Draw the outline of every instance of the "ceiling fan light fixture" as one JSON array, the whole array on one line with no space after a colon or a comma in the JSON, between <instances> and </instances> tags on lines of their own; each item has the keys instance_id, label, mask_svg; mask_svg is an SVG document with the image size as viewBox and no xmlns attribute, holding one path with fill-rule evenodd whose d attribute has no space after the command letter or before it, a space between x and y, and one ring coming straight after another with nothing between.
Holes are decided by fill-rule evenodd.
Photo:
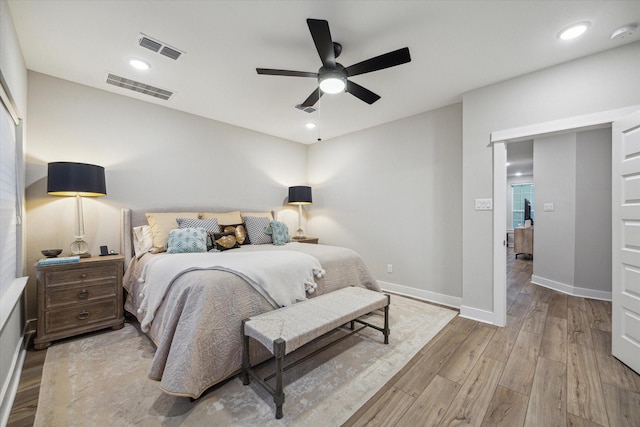
<instances>
[{"instance_id":1,"label":"ceiling fan light fixture","mask_svg":"<svg viewBox=\"0 0 640 427\"><path fill-rule=\"evenodd\" d=\"M346 87L346 77L342 74L338 72L327 72L319 78L319 86L321 90L325 93L332 94L336 94L344 91Z\"/></svg>"}]
</instances>

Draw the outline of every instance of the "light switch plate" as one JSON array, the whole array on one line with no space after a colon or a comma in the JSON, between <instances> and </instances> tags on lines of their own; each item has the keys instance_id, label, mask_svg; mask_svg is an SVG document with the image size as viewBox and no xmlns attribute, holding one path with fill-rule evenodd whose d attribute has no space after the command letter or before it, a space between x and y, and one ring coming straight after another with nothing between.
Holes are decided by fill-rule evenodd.
<instances>
[{"instance_id":1,"label":"light switch plate","mask_svg":"<svg viewBox=\"0 0 640 427\"><path fill-rule=\"evenodd\" d=\"M544 204L543 208L544 212L553 212L554 210L554 204L552 203L544 203Z\"/></svg>"},{"instance_id":2,"label":"light switch plate","mask_svg":"<svg viewBox=\"0 0 640 427\"><path fill-rule=\"evenodd\" d=\"M478 211L488 211L492 210L492 200L493 199L490 198L486 199L475 199L475 210Z\"/></svg>"}]
</instances>

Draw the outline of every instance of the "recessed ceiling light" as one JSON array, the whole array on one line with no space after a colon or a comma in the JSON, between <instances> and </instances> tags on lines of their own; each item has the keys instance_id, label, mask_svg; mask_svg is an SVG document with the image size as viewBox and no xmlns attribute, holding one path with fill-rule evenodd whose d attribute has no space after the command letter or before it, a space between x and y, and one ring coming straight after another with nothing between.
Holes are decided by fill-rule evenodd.
<instances>
[{"instance_id":1,"label":"recessed ceiling light","mask_svg":"<svg viewBox=\"0 0 640 427\"><path fill-rule=\"evenodd\" d=\"M558 33L558 37L563 40L570 40L575 38L583 34L590 26L590 22L586 21L575 24L572 25L562 30Z\"/></svg>"},{"instance_id":2,"label":"recessed ceiling light","mask_svg":"<svg viewBox=\"0 0 640 427\"><path fill-rule=\"evenodd\" d=\"M134 58L130 58L132 59L129 59L129 64L133 67L139 70L147 70L150 68L150 64L142 60Z\"/></svg>"},{"instance_id":3,"label":"recessed ceiling light","mask_svg":"<svg viewBox=\"0 0 640 427\"><path fill-rule=\"evenodd\" d=\"M306 128L310 129L314 129L316 126L316 124L312 122L309 122L305 124Z\"/></svg>"}]
</instances>

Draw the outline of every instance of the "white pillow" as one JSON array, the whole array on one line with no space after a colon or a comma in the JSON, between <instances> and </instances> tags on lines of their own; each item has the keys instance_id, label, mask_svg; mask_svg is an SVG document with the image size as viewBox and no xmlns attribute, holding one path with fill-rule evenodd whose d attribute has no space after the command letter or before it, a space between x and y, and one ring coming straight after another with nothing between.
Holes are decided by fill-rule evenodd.
<instances>
[{"instance_id":1,"label":"white pillow","mask_svg":"<svg viewBox=\"0 0 640 427\"><path fill-rule=\"evenodd\" d=\"M151 227L148 225L133 227L133 240L135 255L138 260L142 255L153 250L153 240L151 231Z\"/></svg>"}]
</instances>

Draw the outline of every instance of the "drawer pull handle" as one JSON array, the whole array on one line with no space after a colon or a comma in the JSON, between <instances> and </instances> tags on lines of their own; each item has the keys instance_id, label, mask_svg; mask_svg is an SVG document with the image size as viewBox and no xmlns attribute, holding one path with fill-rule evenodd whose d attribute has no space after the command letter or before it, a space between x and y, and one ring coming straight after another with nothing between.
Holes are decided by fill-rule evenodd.
<instances>
[{"instance_id":1,"label":"drawer pull handle","mask_svg":"<svg viewBox=\"0 0 640 427\"><path fill-rule=\"evenodd\" d=\"M87 299L88 297L88 291L85 289L83 289L79 291L77 296L78 296L79 299Z\"/></svg>"},{"instance_id":2,"label":"drawer pull handle","mask_svg":"<svg viewBox=\"0 0 640 427\"><path fill-rule=\"evenodd\" d=\"M85 273L81 274L80 277L81 279L85 279L87 276L87 274Z\"/></svg>"},{"instance_id":3,"label":"drawer pull handle","mask_svg":"<svg viewBox=\"0 0 640 427\"><path fill-rule=\"evenodd\" d=\"M85 310L84 310L78 314L77 317L79 320L83 320L87 318L89 316L89 312Z\"/></svg>"}]
</instances>

